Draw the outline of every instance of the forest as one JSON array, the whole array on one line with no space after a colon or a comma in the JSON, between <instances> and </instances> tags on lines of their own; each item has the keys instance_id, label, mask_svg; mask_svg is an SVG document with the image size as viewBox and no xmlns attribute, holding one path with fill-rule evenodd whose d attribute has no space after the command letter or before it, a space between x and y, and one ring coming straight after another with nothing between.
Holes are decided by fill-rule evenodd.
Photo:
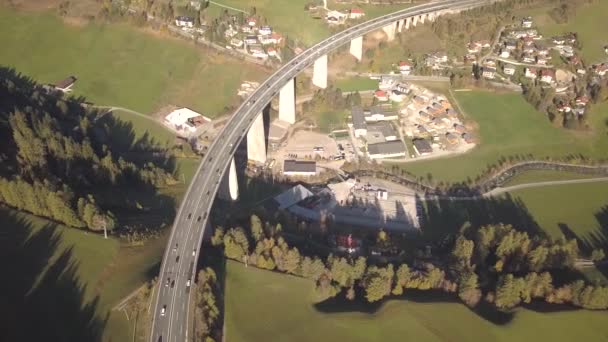
<instances>
[{"instance_id":1,"label":"forest","mask_svg":"<svg viewBox=\"0 0 608 342\"><path fill-rule=\"evenodd\" d=\"M116 147L108 137L109 126L100 127L96 123L97 119L107 113L96 109L82 98L72 98L41 85L12 69L0 67L0 133L4 138L0 148L0 202L8 206L63 223L70 226L93 230L114 229L117 224L115 215L108 208L128 205L123 200L107 194L118 189L122 191L138 191L154 189L175 183L170 162L143 158L141 153Z\"/></svg>"}]
</instances>

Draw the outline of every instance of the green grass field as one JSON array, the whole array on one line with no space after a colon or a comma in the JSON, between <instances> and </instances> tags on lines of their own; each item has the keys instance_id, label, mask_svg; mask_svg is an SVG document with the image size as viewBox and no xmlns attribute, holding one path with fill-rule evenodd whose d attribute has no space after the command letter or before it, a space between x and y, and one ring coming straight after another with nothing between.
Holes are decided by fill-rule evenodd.
<instances>
[{"instance_id":1,"label":"green grass field","mask_svg":"<svg viewBox=\"0 0 608 342\"><path fill-rule=\"evenodd\" d=\"M361 77L354 77L350 78L344 78L336 80L334 86L340 89L344 92L358 91L369 90L376 90L378 87L378 80L374 80L369 78Z\"/></svg>"},{"instance_id":2,"label":"green grass field","mask_svg":"<svg viewBox=\"0 0 608 342\"><path fill-rule=\"evenodd\" d=\"M503 185L503 187L512 186L522 184L551 181L573 180L576 179L584 179L597 177L598 176L573 172L569 172L549 170L531 170L517 175Z\"/></svg>"},{"instance_id":3,"label":"green grass field","mask_svg":"<svg viewBox=\"0 0 608 342\"><path fill-rule=\"evenodd\" d=\"M75 313L71 311L96 301L89 315L102 322L108 316L108 320L103 330L104 340L125 341L131 339L132 323L125 320L124 313L110 311L119 301L154 275L164 250L166 239L165 234L160 238L149 241L145 247L130 247L123 245L115 238L105 239L100 235L67 227L27 214L0 207L0 222L3 227L0 237L0 246L5 253L11 246L22 243L18 250L24 256L10 260L11 267L18 267L21 275L33 274L35 280L14 291L24 291L33 292L38 299L39 309L29 308L37 312L44 312L56 308L58 316L64 309L66 315L59 325L48 329L71 330L87 329L76 319L84 319L89 316L83 312ZM65 290L59 282L57 273L68 269L68 264L73 272L73 284ZM82 297L73 292L79 287L83 287ZM19 312L17 308L7 307L6 310ZM22 239L22 232L27 232L28 236ZM58 270L55 268L65 264L64 269ZM14 295L10 291L3 294L9 296ZM32 266L38 264L42 265L39 269ZM43 325L37 329L46 329Z\"/></svg>"},{"instance_id":4,"label":"green grass field","mask_svg":"<svg viewBox=\"0 0 608 342\"><path fill-rule=\"evenodd\" d=\"M260 79L265 73L259 69L243 63L207 52L200 51L188 41L170 38L161 38L140 32L125 24L91 24L81 27L64 24L59 18L47 13L22 13L0 7L0 37L3 47L0 51L0 64L12 67L42 83L53 83L73 74L79 79L74 86L74 96L85 96L88 100L100 105L121 106L144 113L149 113L166 104L189 107L212 117L222 113L226 106L237 101L236 90L242 80Z\"/></svg>"},{"instance_id":5,"label":"green grass field","mask_svg":"<svg viewBox=\"0 0 608 342\"><path fill-rule=\"evenodd\" d=\"M456 99L466 113L468 119L475 121L479 128L480 144L466 154L426 161L417 161L401 164L407 170L415 174L423 176L432 173L435 180L452 181L462 181L469 177L473 178L484 170L488 165L496 162L500 157L518 154L532 154L538 158L549 156L560 157L572 154L581 154L593 158L608 158L608 139L606 132L605 121L608 117L608 103L593 108L589 115L589 123L593 130L584 132L574 131L553 127L544 114L538 112L519 94L503 94L480 91L456 92Z\"/></svg>"},{"instance_id":6,"label":"green grass field","mask_svg":"<svg viewBox=\"0 0 608 342\"><path fill-rule=\"evenodd\" d=\"M521 199L526 208L532 213L534 219L543 230L553 237L559 237L562 233L560 227L569 229L579 239L595 247L608 246L608 241L594 241L594 237L598 237L602 240L608 237L603 235L608 233L608 221L600 220L602 208L608 208L608 182L596 182L594 183L557 185L538 188L531 188L518 190L511 193L513 197Z\"/></svg>"},{"instance_id":7,"label":"green grass field","mask_svg":"<svg viewBox=\"0 0 608 342\"><path fill-rule=\"evenodd\" d=\"M174 133L151 117L144 117L136 115L132 113L117 110L108 115L118 120L120 124L129 126L132 130L133 135L131 141L126 141L122 144L131 143L131 145L135 145L140 141L144 140L151 141L156 145L163 147L171 147L174 143L176 137ZM132 137L123 137L129 139ZM101 120L103 123L103 118Z\"/></svg>"},{"instance_id":8,"label":"green grass field","mask_svg":"<svg viewBox=\"0 0 608 342\"><path fill-rule=\"evenodd\" d=\"M390 300L374 313L359 312L355 310L330 313L322 312L316 309L312 300L312 283L307 280L257 269L230 261L227 265L225 308L226 340L239 342L272 341L402 341L410 340L423 341L569 341L578 340L599 341L607 338L605 327L606 318L605 313L579 310L554 313L543 313L519 308L510 322L504 325L493 324L474 313L462 304L440 299L434 300L429 296L409 296L410 300Z\"/></svg>"}]
</instances>

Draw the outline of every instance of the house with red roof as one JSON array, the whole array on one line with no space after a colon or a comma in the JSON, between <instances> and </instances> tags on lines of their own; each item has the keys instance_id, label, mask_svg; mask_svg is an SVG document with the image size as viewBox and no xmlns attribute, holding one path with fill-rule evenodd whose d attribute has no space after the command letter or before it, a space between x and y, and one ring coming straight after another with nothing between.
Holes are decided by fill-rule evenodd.
<instances>
[{"instance_id":1,"label":"house with red roof","mask_svg":"<svg viewBox=\"0 0 608 342\"><path fill-rule=\"evenodd\" d=\"M365 16L365 14L362 9L358 8L354 8L350 10L350 13L349 18L352 19L358 19L364 16Z\"/></svg>"},{"instance_id":2,"label":"house with red roof","mask_svg":"<svg viewBox=\"0 0 608 342\"><path fill-rule=\"evenodd\" d=\"M374 97L378 99L380 101L388 101L388 97L387 93L383 90L376 90L374 94Z\"/></svg>"}]
</instances>

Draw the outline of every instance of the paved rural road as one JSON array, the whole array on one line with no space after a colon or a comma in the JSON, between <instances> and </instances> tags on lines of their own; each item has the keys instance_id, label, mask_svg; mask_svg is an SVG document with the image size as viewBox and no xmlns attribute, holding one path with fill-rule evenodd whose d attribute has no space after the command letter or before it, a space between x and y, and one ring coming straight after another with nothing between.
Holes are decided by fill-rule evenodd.
<instances>
[{"instance_id":1,"label":"paved rural road","mask_svg":"<svg viewBox=\"0 0 608 342\"><path fill-rule=\"evenodd\" d=\"M492 190L484 194L482 194L486 197L495 196L508 192L529 188L543 187L548 186L557 185L576 184L589 183L600 182L604 182L608 181L608 177L601 177L597 178L581 179L572 180L552 181L538 182L532 183L522 184L506 187L499 187Z\"/></svg>"},{"instance_id":2,"label":"paved rural road","mask_svg":"<svg viewBox=\"0 0 608 342\"><path fill-rule=\"evenodd\" d=\"M177 213L161 266L153 311L153 318L150 341L189 341L192 337L192 333L188 331L190 317L188 308L191 292L186 283L192 282L201 243L211 208L222 178L230 163L236 149L257 116L286 83L307 67L313 64L316 59L362 35L381 28L398 20L417 15L443 10L464 9L494 2L498 0L450 0L430 3L413 7L374 19L347 29L311 47L283 66L258 87L231 117L209 149L198 168ZM164 307L165 313L161 317L161 311ZM169 278L169 286L164 285Z\"/></svg>"}]
</instances>

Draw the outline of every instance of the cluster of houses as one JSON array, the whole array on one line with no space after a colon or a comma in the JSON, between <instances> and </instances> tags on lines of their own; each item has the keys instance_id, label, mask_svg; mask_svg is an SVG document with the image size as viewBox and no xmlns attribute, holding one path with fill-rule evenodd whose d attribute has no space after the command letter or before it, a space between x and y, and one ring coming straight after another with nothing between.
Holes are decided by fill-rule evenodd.
<instances>
[{"instance_id":1,"label":"cluster of houses","mask_svg":"<svg viewBox=\"0 0 608 342\"><path fill-rule=\"evenodd\" d=\"M431 154L434 150L454 150L469 144L473 144L474 140L473 136L460 120L457 113L445 97L435 94L426 89L413 85L407 85L409 88L408 94L410 97L408 103L400 112L400 124L406 137L412 140L415 151L417 155L422 156Z\"/></svg>"},{"instance_id":2,"label":"cluster of houses","mask_svg":"<svg viewBox=\"0 0 608 342\"><path fill-rule=\"evenodd\" d=\"M279 48L283 41L283 37L280 33L273 31L271 26L258 24L258 19L254 17L246 18L244 25L236 25L236 19L229 24L224 32L224 36L227 42L226 48L231 49L237 49L254 57L263 60L273 57L281 61L281 56ZM187 31L196 31L200 33L204 33L204 25L195 29L195 22L194 18L186 16L179 16L175 18L175 25Z\"/></svg>"},{"instance_id":3,"label":"cluster of houses","mask_svg":"<svg viewBox=\"0 0 608 342\"><path fill-rule=\"evenodd\" d=\"M556 106L559 113L567 114L571 113L577 116L581 116L585 114L587 106L590 100L588 96L584 95L578 96L572 100L566 98L562 98L555 100L558 102Z\"/></svg>"},{"instance_id":4,"label":"cluster of houses","mask_svg":"<svg viewBox=\"0 0 608 342\"><path fill-rule=\"evenodd\" d=\"M433 70L443 70L449 67L448 62L449 61L447 53L442 51L438 51L433 53L425 55L425 65Z\"/></svg>"},{"instance_id":5,"label":"cluster of houses","mask_svg":"<svg viewBox=\"0 0 608 342\"><path fill-rule=\"evenodd\" d=\"M352 8L352 9L345 11L332 10L328 10L325 16L326 22L330 25L338 25L345 24L349 20L354 20L359 19L365 16L365 14L363 10L359 8Z\"/></svg>"},{"instance_id":6,"label":"cluster of houses","mask_svg":"<svg viewBox=\"0 0 608 342\"><path fill-rule=\"evenodd\" d=\"M225 32L225 36L231 47L244 50L254 57L261 59L266 59L269 57L277 58L280 62L281 59L278 47L283 41L283 35L273 31L272 27L265 25L258 26L258 20L252 17L247 19L245 24L240 27L233 27L231 24Z\"/></svg>"},{"instance_id":7,"label":"cluster of houses","mask_svg":"<svg viewBox=\"0 0 608 342\"><path fill-rule=\"evenodd\" d=\"M374 94L379 104L366 109L358 107L352 108L352 120L349 124L352 135L362 150L367 151L367 156L371 159L396 158L402 158L407 156L408 152L402 138L411 139L415 154L419 156L427 156L437 150L452 151L474 143L473 136L465 127L460 120L457 113L446 98L435 94L424 88L401 81L393 77L382 77L379 83L379 88Z\"/></svg>"},{"instance_id":8,"label":"cluster of houses","mask_svg":"<svg viewBox=\"0 0 608 342\"><path fill-rule=\"evenodd\" d=\"M494 51L493 58L484 60L482 76L487 79L494 79L500 70L504 76L514 76L517 71L516 65L522 65L524 77L533 80L539 80L543 85L555 87L559 92L567 90L571 84L571 77L561 81L556 75L556 71L551 64L551 50L557 51L562 58L579 74L586 74L581 58L577 54L575 48L577 37L575 33L570 33L546 39L533 27L533 21L530 17L522 18L519 26L503 32ZM478 52L487 45L481 42L469 43L469 52ZM496 65L500 61L501 69Z\"/></svg>"}]
</instances>

